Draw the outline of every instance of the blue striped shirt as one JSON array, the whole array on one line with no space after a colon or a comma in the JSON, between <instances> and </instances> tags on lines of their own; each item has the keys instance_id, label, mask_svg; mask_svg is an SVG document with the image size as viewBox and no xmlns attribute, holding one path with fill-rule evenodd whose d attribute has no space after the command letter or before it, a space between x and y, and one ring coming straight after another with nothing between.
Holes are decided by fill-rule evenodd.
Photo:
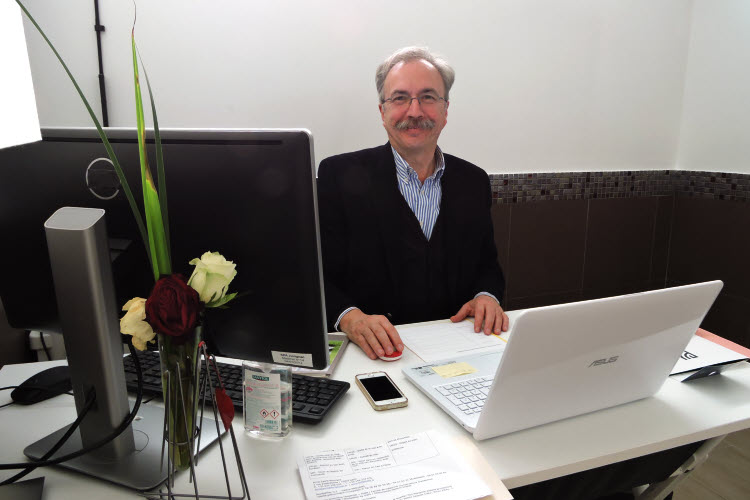
<instances>
[{"instance_id":1,"label":"blue striped shirt","mask_svg":"<svg viewBox=\"0 0 750 500\"><path fill-rule=\"evenodd\" d=\"M445 169L445 161L442 151L437 146L435 156L436 168L432 175L425 179L424 183L420 182L417 172L400 156L396 150L392 147L395 163L399 190L419 222L425 236L429 241L439 214L442 194L442 189L440 181Z\"/></svg>"}]
</instances>

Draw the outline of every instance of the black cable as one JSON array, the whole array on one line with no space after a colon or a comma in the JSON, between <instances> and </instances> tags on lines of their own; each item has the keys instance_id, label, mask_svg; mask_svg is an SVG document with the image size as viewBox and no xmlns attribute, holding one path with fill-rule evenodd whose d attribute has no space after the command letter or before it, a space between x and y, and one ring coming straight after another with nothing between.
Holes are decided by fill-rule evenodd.
<instances>
[{"instance_id":1,"label":"black cable","mask_svg":"<svg viewBox=\"0 0 750 500\"><path fill-rule=\"evenodd\" d=\"M75 421L73 423L58 441L42 456L40 460L46 460L64 445L70 437L78 428L81 422L93 405L96 399L96 395L93 386L87 396L87 402ZM10 484L22 478L40 466L32 464L30 465L20 472L4 481L0 482L0 486Z\"/></svg>"},{"instance_id":2,"label":"black cable","mask_svg":"<svg viewBox=\"0 0 750 500\"><path fill-rule=\"evenodd\" d=\"M13 401L10 402L2 405L0 405L0 409L4 408L11 405L15 404L15 402Z\"/></svg>"},{"instance_id":3,"label":"black cable","mask_svg":"<svg viewBox=\"0 0 750 500\"><path fill-rule=\"evenodd\" d=\"M98 0L94 0L95 16L95 23L94 27L96 33L97 45L98 67L99 71L98 75L102 113L102 123L104 127L109 127L108 119L107 102L105 80L103 69L103 64L101 40L101 34L106 28L100 24L99 9Z\"/></svg>"},{"instance_id":4,"label":"black cable","mask_svg":"<svg viewBox=\"0 0 750 500\"><path fill-rule=\"evenodd\" d=\"M136 399L133 409L127 417L122 422L111 434L87 447L72 453L50 460L43 460L21 463L16 463L0 464L0 470L24 469L32 465L39 467L59 464L66 461L83 455L101 447L118 437L132 422L136 416L142 400L143 392L143 381L141 367L134 348L130 345L131 356L135 357L134 361L136 368L138 387Z\"/></svg>"},{"instance_id":5,"label":"black cable","mask_svg":"<svg viewBox=\"0 0 750 500\"><path fill-rule=\"evenodd\" d=\"M39 332L40 336L40 340L44 351L48 361L52 361L51 355L45 340L44 337L44 332L41 331Z\"/></svg>"}]
</instances>

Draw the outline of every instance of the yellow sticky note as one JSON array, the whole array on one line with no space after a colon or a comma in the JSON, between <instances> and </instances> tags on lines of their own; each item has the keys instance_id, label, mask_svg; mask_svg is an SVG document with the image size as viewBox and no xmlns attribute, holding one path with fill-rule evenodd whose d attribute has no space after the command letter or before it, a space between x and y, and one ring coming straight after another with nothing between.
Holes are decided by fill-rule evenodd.
<instances>
[{"instance_id":1,"label":"yellow sticky note","mask_svg":"<svg viewBox=\"0 0 750 500\"><path fill-rule=\"evenodd\" d=\"M474 367L465 362L459 362L438 366L431 367L432 369L442 377L447 378L474 373L477 371Z\"/></svg>"}]
</instances>

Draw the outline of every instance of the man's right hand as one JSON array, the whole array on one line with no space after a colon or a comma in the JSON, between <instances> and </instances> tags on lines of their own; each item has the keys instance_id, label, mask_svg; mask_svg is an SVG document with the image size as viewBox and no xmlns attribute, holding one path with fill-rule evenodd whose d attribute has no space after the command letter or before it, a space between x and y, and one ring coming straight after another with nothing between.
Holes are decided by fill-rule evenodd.
<instances>
[{"instance_id":1,"label":"man's right hand","mask_svg":"<svg viewBox=\"0 0 750 500\"><path fill-rule=\"evenodd\" d=\"M380 356L389 355L396 351L402 352L404 347L399 335L395 328L385 316L379 315L368 315L357 309L353 309L343 316L339 324L340 330L347 334L348 338L359 346L370 359L376 359Z\"/></svg>"}]
</instances>

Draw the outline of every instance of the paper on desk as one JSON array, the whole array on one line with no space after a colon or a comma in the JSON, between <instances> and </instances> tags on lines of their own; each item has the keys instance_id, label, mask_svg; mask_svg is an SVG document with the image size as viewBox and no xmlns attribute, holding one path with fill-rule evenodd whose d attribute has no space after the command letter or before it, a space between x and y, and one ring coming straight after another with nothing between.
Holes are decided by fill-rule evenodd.
<instances>
[{"instance_id":1,"label":"paper on desk","mask_svg":"<svg viewBox=\"0 0 750 500\"><path fill-rule=\"evenodd\" d=\"M401 338L405 345L426 362L433 362L458 356L486 352L504 350L506 341L493 335L485 335L481 333L475 333L473 323L469 321L454 323L450 321L397 329Z\"/></svg>"},{"instance_id":2,"label":"paper on desk","mask_svg":"<svg viewBox=\"0 0 750 500\"><path fill-rule=\"evenodd\" d=\"M691 339L682 355L673 368L671 374L673 375L699 369L708 366L746 359L748 357L700 336L694 335Z\"/></svg>"},{"instance_id":3,"label":"paper on desk","mask_svg":"<svg viewBox=\"0 0 750 500\"><path fill-rule=\"evenodd\" d=\"M341 500L348 499L387 500L421 498L440 500L472 500L492 494L489 488L465 462L456 460L460 455L452 444L434 430L391 440L377 445L328 451L298 458L298 466L307 500Z\"/></svg>"}]
</instances>

